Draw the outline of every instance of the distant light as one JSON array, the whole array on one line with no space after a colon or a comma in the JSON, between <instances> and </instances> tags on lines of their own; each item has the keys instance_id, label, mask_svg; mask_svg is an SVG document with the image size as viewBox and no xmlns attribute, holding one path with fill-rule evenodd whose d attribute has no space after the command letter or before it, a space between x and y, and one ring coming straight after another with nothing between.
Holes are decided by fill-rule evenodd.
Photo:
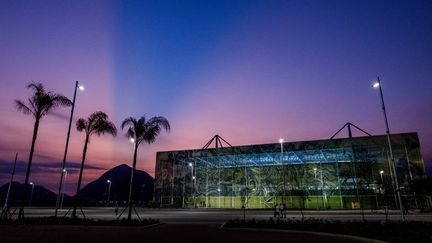
<instances>
[{"instance_id":1,"label":"distant light","mask_svg":"<svg viewBox=\"0 0 432 243\"><path fill-rule=\"evenodd\" d=\"M219 192L222 190L219 188L216 190Z\"/></svg>"},{"instance_id":2,"label":"distant light","mask_svg":"<svg viewBox=\"0 0 432 243\"><path fill-rule=\"evenodd\" d=\"M381 175L385 173L384 172L382 169L380 172Z\"/></svg>"},{"instance_id":3,"label":"distant light","mask_svg":"<svg viewBox=\"0 0 432 243\"><path fill-rule=\"evenodd\" d=\"M317 171L317 168L315 166L314 171Z\"/></svg>"},{"instance_id":4,"label":"distant light","mask_svg":"<svg viewBox=\"0 0 432 243\"><path fill-rule=\"evenodd\" d=\"M188 165L191 167L194 165L190 162Z\"/></svg>"},{"instance_id":5,"label":"distant light","mask_svg":"<svg viewBox=\"0 0 432 243\"><path fill-rule=\"evenodd\" d=\"M372 86L373 88L377 88L381 85L380 84L379 82L375 82Z\"/></svg>"},{"instance_id":6,"label":"distant light","mask_svg":"<svg viewBox=\"0 0 432 243\"><path fill-rule=\"evenodd\" d=\"M110 185L111 182L108 178L107 183L109 183Z\"/></svg>"},{"instance_id":7,"label":"distant light","mask_svg":"<svg viewBox=\"0 0 432 243\"><path fill-rule=\"evenodd\" d=\"M62 172L65 173L68 171L65 169L63 169Z\"/></svg>"},{"instance_id":8,"label":"distant light","mask_svg":"<svg viewBox=\"0 0 432 243\"><path fill-rule=\"evenodd\" d=\"M85 90L84 86L80 86L82 85L78 86L78 88L80 91L84 91Z\"/></svg>"},{"instance_id":9,"label":"distant light","mask_svg":"<svg viewBox=\"0 0 432 243\"><path fill-rule=\"evenodd\" d=\"M283 143L284 142L283 138L280 138L279 141L279 143Z\"/></svg>"},{"instance_id":10,"label":"distant light","mask_svg":"<svg viewBox=\"0 0 432 243\"><path fill-rule=\"evenodd\" d=\"M28 183L31 185L34 185L34 183L32 182Z\"/></svg>"},{"instance_id":11,"label":"distant light","mask_svg":"<svg viewBox=\"0 0 432 243\"><path fill-rule=\"evenodd\" d=\"M195 180L197 178L194 176L192 176L192 179Z\"/></svg>"},{"instance_id":12,"label":"distant light","mask_svg":"<svg viewBox=\"0 0 432 243\"><path fill-rule=\"evenodd\" d=\"M135 142L135 139L134 138L130 138L130 142L133 143Z\"/></svg>"},{"instance_id":13,"label":"distant light","mask_svg":"<svg viewBox=\"0 0 432 243\"><path fill-rule=\"evenodd\" d=\"M257 189L254 188L251 190L255 191Z\"/></svg>"}]
</instances>

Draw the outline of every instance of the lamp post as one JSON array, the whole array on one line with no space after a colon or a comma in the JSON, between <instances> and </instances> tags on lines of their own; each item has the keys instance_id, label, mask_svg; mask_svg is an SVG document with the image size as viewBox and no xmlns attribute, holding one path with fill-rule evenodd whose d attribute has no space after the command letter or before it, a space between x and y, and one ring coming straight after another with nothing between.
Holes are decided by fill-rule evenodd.
<instances>
[{"instance_id":1,"label":"lamp post","mask_svg":"<svg viewBox=\"0 0 432 243\"><path fill-rule=\"evenodd\" d=\"M8 206L9 197L13 180L15 173L16 166L18 155L18 153L16 153L13 169L11 174L11 178L9 183L7 191L4 205L2 211L1 216L2 220L3 218L8 219L10 214L9 211L9 204Z\"/></svg>"},{"instance_id":2,"label":"lamp post","mask_svg":"<svg viewBox=\"0 0 432 243\"><path fill-rule=\"evenodd\" d=\"M108 191L107 202L106 207L110 206L109 205L110 200L110 196L111 184L112 184L111 180L108 179L107 181L108 185Z\"/></svg>"},{"instance_id":3,"label":"lamp post","mask_svg":"<svg viewBox=\"0 0 432 243\"><path fill-rule=\"evenodd\" d=\"M385 210L386 222L388 222L388 202L386 192L384 186L384 182L383 178L384 170L380 170L379 173L380 173L381 183L381 192L383 195L385 202Z\"/></svg>"},{"instance_id":4,"label":"lamp post","mask_svg":"<svg viewBox=\"0 0 432 243\"><path fill-rule=\"evenodd\" d=\"M194 173L193 163L189 162L188 165L191 169L191 192L192 202L194 205L194 182L195 178Z\"/></svg>"},{"instance_id":5,"label":"lamp post","mask_svg":"<svg viewBox=\"0 0 432 243\"><path fill-rule=\"evenodd\" d=\"M70 116L68 129L66 141L65 150L62 164L60 181L59 184L59 188L56 201L55 216L56 217L57 217L60 200L60 199L62 192L62 188L64 177L63 178L64 174L63 171L65 168L66 159L68 150L68 146L69 142L71 128L76 100L76 94L78 89L82 91L84 90L84 86L80 86L77 80L75 83L73 100L71 110L71 114Z\"/></svg>"},{"instance_id":6,"label":"lamp post","mask_svg":"<svg viewBox=\"0 0 432 243\"><path fill-rule=\"evenodd\" d=\"M395 166L395 162L391 143L390 132L388 124L387 116L385 106L382 89L379 77L377 77L377 80L373 85L374 88L379 88L382 107L384 118L386 129L387 139L389 150L391 161L391 168L393 172L393 176L396 189L397 197L398 202L402 221L405 221L405 217L400 193L400 189L399 185L398 178Z\"/></svg>"},{"instance_id":7,"label":"lamp post","mask_svg":"<svg viewBox=\"0 0 432 243\"><path fill-rule=\"evenodd\" d=\"M217 188L218 194L218 208L222 207L221 206L220 203L221 205L221 197L220 199L221 195L221 188L219 187Z\"/></svg>"},{"instance_id":8,"label":"lamp post","mask_svg":"<svg viewBox=\"0 0 432 243\"><path fill-rule=\"evenodd\" d=\"M33 194L34 190L34 186L35 186L33 182L28 183L32 186L30 197L29 204L30 208L31 207Z\"/></svg>"},{"instance_id":9,"label":"lamp post","mask_svg":"<svg viewBox=\"0 0 432 243\"><path fill-rule=\"evenodd\" d=\"M383 187L384 181L383 183L383 178L384 170L380 170L380 173L379 171L382 185Z\"/></svg>"},{"instance_id":10,"label":"lamp post","mask_svg":"<svg viewBox=\"0 0 432 243\"><path fill-rule=\"evenodd\" d=\"M286 191L286 172L285 165L283 163L283 145L284 141L283 138L280 138L279 141L281 148L281 155L280 160L283 168L282 172L283 170L283 196L282 203L285 203Z\"/></svg>"},{"instance_id":11,"label":"lamp post","mask_svg":"<svg viewBox=\"0 0 432 243\"><path fill-rule=\"evenodd\" d=\"M64 173L64 177L62 185L62 191L61 196L60 209L62 209L64 197L65 194L64 191L66 183L67 174L68 174L66 169L63 169L62 172Z\"/></svg>"}]
</instances>

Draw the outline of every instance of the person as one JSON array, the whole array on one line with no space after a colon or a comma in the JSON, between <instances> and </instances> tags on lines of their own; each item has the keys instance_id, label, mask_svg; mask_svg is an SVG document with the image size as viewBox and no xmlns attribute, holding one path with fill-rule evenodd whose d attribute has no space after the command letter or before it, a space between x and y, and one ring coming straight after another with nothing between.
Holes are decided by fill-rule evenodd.
<instances>
[{"instance_id":1,"label":"person","mask_svg":"<svg viewBox=\"0 0 432 243\"><path fill-rule=\"evenodd\" d=\"M280 217L280 206L281 205L277 204L274 209L274 217Z\"/></svg>"},{"instance_id":2,"label":"person","mask_svg":"<svg viewBox=\"0 0 432 243\"><path fill-rule=\"evenodd\" d=\"M117 201L116 202L115 213L116 217L118 215L118 211L119 207Z\"/></svg>"},{"instance_id":3,"label":"person","mask_svg":"<svg viewBox=\"0 0 432 243\"><path fill-rule=\"evenodd\" d=\"M282 218L287 218L287 208L285 204L282 204L281 207L281 211L280 209L281 213Z\"/></svg>"}]
</instances>

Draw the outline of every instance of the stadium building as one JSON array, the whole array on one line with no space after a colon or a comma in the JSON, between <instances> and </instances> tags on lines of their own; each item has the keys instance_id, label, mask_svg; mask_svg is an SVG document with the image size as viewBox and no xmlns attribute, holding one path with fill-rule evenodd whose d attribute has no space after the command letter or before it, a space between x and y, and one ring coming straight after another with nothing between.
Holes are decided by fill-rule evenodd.
<instances>
[{"instance_id":1,"label":"stadium building","mask_svg":"<svg viewBox=\"0 0 432 243\"><path fill-rule=\"evenodd\" d=\"M349 125L350 138L294 142L284 142L268 144L241 146L232 146L220 137L216 135L203 149L176 151L157 152L155 183L155 202L157 206L166 207L187 208L271 208L282 202L289 208L320 209L351 209L396 208L396 197L394 187L394 180L386 135L356 137L352 137ZM417 133L391 134L391 140L395 161L396 175L401 189L402 201L407 207L416 208L417 204L414 193L410 187L412 181L426 176ZM208 148L213 141L216 148ZM224 142L227 146L223 147Z\"/></svg>"}]
</instances>

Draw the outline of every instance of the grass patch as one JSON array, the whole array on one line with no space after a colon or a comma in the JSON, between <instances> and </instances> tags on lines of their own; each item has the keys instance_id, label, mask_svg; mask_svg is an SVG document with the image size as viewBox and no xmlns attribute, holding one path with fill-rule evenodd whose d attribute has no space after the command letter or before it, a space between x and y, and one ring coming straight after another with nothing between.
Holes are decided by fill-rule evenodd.
<instances>
[{"instance_id":1,"label":"grass patch","mask_svg":"<svg viewBox=\"0 0 432 243\"><path fill-rule=\"evenodd\" d=\"M155 219L147 219L137 220L135 219L130 221L126 219L114 220L95 219L81 218L59 217L32 217L28 218L25 218L21 220L14 220L10 219L6 220L0 220L0 225L68 225L91 226L146 226L154 224L159 223L159 220Z\"/></svg>"},{"instance_id":2,"label":"grass patch","mask_svg":"<svg viewBox=\"0 0 432 243\"><path fill-rule=\"evenodd\" d=\"M328 220L316 219L295 220L291 219L283 220L270 218L269 220L256 220L254 219L245 221L237 219L228 221L225 225L225 227L234 228L248 228L271 229L278 229L295 230L320 232L358 236L367 238L380 240L390 242L432 242L432 223L428 222L402 222L356 221L345 222Z\"/></svg>"}]
</instances>

